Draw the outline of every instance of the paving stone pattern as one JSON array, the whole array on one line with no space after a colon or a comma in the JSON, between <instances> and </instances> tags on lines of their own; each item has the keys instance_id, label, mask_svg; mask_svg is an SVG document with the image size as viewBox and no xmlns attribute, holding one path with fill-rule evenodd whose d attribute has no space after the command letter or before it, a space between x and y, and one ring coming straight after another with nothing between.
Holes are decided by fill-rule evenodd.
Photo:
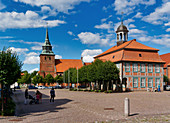
<instances>
[{"instance_id":1,"label":"paving stone pattern","mask_svg":"<svg viewBox=\"0 0 170 123\"><path fill-rule=\"evenodd\" d=\"M16 116L12 117L0 117L0 123L9 123L13 122L26 123L33 123L31 122L38 123L38 122L45 123L87 123L85 122L94 123L107 122L114 123L125 122L123 123L140 122L144 123L149 122L156 122L161 123L170 122L170 91L163 92L157 93L159 92L140 92L118 93L114 93L108 94L104 93L86 92L69 91L65 89L59 89L55 90L56 92L55 102L50 104L49 99L49 95L50 91L49 89L40 90L40 92L43 93L43 99L41 104L24 105L24 90L18 90L14 93L13 98L17 105L16 110ZM130 100L130 115L127 119L124 115L124 100L127 96ZM35 90L29 90L29 94L33 95L35 94Z\"/></svg>"}]
</instances>

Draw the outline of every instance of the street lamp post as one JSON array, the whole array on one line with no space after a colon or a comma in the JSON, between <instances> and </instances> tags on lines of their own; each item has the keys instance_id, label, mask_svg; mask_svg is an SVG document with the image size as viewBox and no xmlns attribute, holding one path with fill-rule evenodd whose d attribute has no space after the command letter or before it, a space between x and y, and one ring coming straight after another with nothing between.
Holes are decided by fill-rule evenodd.
<instances>
[{"instance_id":1,"label":"street lamp post","mask_svg":"<svg viewBox=\"0 0 170 123\"><path fill-rule=\"evenodd\" d=\"M78 90L78 66L77 68L77 92Z\"/></svg>"},{"instance_id":2,"label":"street lamp post","mask_svg":"<svg viewBox=\"0 0 170 123\"><path fill-rule=\"evenodd\" d=\"M70 89L70 74L69 76L70 72L68 68L68 89Z\"/></svg>"}]
</instances>

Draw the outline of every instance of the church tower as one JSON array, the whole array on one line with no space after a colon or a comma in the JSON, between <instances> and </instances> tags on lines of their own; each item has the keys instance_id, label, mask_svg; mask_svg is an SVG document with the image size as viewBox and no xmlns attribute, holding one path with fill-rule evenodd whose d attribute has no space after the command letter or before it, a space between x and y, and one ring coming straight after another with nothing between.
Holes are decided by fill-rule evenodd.
<instances>
[{"instance_id":1,"label":"church tower","mask_svg":"<svg viewBox=\"0 0 170 123\"><path fill-rule=\"evenodd\" d=\"M123 19L121 22L121 24L117 29L116 34L117 32L117 46L118 46L124 43L125 42L127 42L128 38L128 32L129 32L127 28L123 23Z\"/></svg>"},{"instance_id":2,"label":"church tower","mask_svg":"<svg viewBox=\"0 0 170 123\"><path fill-rule=\"evenodd\" d=\"M48 74L51 74L54 78L55 76L55 54L53 53L51 44L49 40L48 32L48 28L46 28L46 37L44 45L42 47L42 53L40 55L40 75L44 77Z\"/></svg>"}]
</instances>

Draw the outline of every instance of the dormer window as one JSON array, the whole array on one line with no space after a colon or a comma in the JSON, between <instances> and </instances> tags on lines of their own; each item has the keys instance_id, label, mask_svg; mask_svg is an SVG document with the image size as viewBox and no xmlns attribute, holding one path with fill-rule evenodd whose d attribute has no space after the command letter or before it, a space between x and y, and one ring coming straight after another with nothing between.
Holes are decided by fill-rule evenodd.
<instances>
[{"instance_id":1,"label":"dormer window","mask_svg":"<svg viewBox=\"0 0 170 123\"><path fill-rule=\"evenodd\" d=\"M141 53L140 55L139 53L139 57L142 57Z\"/></svg>"},{"instance_id":2,"label":"dormer window","mask_svg":"<svg viewBox=\"0 0 170 123\"><path fill-rule=\"evenodd\" d=\"M114 58L116 56L111 57Z\"/></svg>"}]
</instances>

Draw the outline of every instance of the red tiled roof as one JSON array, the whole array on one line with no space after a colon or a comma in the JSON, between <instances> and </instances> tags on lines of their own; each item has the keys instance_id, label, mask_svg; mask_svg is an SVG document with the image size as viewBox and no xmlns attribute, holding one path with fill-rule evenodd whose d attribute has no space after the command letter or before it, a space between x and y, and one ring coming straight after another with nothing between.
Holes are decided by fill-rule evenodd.
<instances>
[{"instance_id":1,"label":"red tiled roof","mask_svg":"<svg viewBox=\"0 0 170 123\"><path fill-rule=\"evenodd\" d=\"M142 44L138 42L136 42L136 39L133 39L133 40L126 42L118 46L116 46L118 45L114 46L106 51L102 53L97 56L93 57L96 58L97 58L101 56L106 55L106 54L111 53L118 50L123 49L132 49L143 50L158 51L160 50L147 46Z\"/></svg>"},{"instance_id":2,"label":"red tiled roof","mask_svg":"<svg viewBox=\"0 0 170 123\"><path fill-rule=\"evenodd\" d=\"M76 67L80 68L84 65L83 64L81 60L75 59L55 59L55 64L57 73L58 72L63 72L69 69L70 68L78 68Z\"/></svg>"},{"instance_id":3,"label":"red tiled roof","mask_svg":"<svg viewBox=\"0 0 170 123\"><path fill-rule=\"evenodd\" d=\"M170 63L170 53L168 53L166 54L160 55L161 59L166 62L164 65L164 67L167 67L167 64L169 67Z\"/></svg>"},{"instance_id":4,"label":"red tiled roof","mask_svg":"<svg viewBox=\"0 0 170 123\"><path fill-rule=\"evenodd\" d=\"M158 53L159 50L157 49L146 46L138 42L137 43L135 39L130 41L129 41L122 44L123 45L115 46L111 48L99 55L94 58L109 60L112 62L125 61L147 62L152 62L165 63L160 57Z\"/></svg>"},{"instance_id":5,"label":"red tiled roof","mask_svg":"<svg viewBox=\"0 0 170 123\"><path fill-rule=\"evenodd\" d=\"M21 73L21 76L25 75L23 74L25 73Z\"/></svg>"}]
</instances>

